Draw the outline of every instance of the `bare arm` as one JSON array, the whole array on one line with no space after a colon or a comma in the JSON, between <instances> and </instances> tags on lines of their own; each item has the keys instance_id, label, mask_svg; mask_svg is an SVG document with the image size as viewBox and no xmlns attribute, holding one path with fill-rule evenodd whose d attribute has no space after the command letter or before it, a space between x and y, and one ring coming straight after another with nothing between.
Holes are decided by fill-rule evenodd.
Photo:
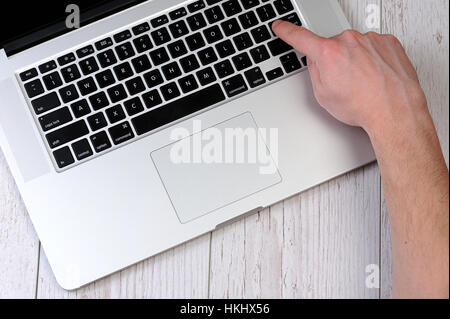
<instances>
[{"instance_id":1,"label":"bare arm","mask_svg":"<svg viewBox=\"0 0 450 319\"><path fill-rule=\"evenodd\" d=\"M324 39L303 28L282 21L272 24L277 35L307 56L314 92L319 103L338 120L350 125L362 127L370 137L379 162L388 209L390 214L393 248L393 280L394 298L449 298L449 175L434 126L416 72L399 41L394 36L371 33L363 35L355 31L347 31L333 39Z\"/></svg>"}]
</instances>

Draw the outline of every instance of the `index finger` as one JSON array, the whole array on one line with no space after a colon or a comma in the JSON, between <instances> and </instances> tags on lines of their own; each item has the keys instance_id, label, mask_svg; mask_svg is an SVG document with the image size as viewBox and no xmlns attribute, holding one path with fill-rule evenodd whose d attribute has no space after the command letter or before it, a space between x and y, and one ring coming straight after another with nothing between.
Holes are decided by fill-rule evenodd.
<instances>
[{"instance_id":1,"label":"index finger","mask_svg":"<svg viewBox=\"0 0 450 319\"><path fill-rule=\"evenodd\" d=\"M272 25L273 30L277 36L300 52L304 54L313 60L319 55L322 44L326 39L319 36L305 28L296 25L282 20L276 20Z\"/></svg>"}]
</instances>

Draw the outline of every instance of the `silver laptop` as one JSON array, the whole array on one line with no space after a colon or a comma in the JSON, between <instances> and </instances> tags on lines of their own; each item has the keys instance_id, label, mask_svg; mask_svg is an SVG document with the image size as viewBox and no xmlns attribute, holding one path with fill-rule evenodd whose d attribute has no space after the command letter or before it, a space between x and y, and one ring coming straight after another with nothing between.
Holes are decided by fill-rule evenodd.
<instances>
[{"instance_id":1,"label":"silver laptop","mask_svg":"<svg viewBox=\"0 0 450 319\"><path fill-rule=\"evenodd\" d=\"M75 1L69 6L38 2L25 10L17 4L16 13L3 9L2 15L17 15L16 23L2 17L0 57L0 143L57 280L64 289L73 290L251 214L282 200L373 161L375 157L368 138L362 130L340 124L325 112L315 101L304 56L277 38L269 28L274 20L283 19L306 27L323 36L333 36L350 27L336 0L211 0L196 1L164 0L143 1L129 0L91 1Z\"/></svg>"}]
</instances>

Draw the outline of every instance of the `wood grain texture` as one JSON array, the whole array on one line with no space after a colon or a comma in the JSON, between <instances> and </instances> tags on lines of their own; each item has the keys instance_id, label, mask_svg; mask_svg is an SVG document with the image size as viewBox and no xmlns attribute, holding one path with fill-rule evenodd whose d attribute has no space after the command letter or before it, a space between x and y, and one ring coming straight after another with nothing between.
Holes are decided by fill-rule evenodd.
<instances>
[{"instance_id":1,"label":"wood grain texture","mask_svg":"<svg viewBox=\"0 0 450 319\"><path fill-rule=\"evenodd\" d=\"M391 0L383 0L382 15L382 32L393 34L400 39L417 71L423 88L427 97L430 110L436 126L448 167L449 159L449 2L445 0L411 1ZM382 286L381 297L386 298L392 297L391 271L392 267L389 218L385 204L383 200L382 223L383 227L382 234Z\"/></svg>"},{"instance_id":2,"label":"wood grain texture","mask_svg":"<svg viewBox=\"0 0 450 319\"><path fill-rule=\"evenodd\" d=\"M39 242L34 230L14 181L8 168L3 154L0 149L0 299L7 298L34 298L36 291L36 279L38 268Z\"/></svg>"}]
</instances>

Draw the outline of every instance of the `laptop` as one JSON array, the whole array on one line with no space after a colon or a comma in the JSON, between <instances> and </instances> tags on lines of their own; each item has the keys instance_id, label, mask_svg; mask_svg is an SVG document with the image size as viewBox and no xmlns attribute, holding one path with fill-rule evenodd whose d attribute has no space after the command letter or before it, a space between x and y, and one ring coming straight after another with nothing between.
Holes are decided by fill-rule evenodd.
<instances>
[{"instance_id":1,"label":"laptop","mask_svg":"<svg viewBox=\"0 0 450 319\"><path fill-rule=\"evenodd\" d=\"M203 0L199 1L161 0L146 1L132 0L74 1L18 3L2 11L0 49L0 144L58 283L65 289L73 290L254 213L319 184L374 161L375 157L368 136L360 129L339 123L320 107L314 97L305 57L276 37L270 28L273 21L280 19L304 26L325 37L335 36L350 26L336 0Z\"/></svg>"}]
</instances>

